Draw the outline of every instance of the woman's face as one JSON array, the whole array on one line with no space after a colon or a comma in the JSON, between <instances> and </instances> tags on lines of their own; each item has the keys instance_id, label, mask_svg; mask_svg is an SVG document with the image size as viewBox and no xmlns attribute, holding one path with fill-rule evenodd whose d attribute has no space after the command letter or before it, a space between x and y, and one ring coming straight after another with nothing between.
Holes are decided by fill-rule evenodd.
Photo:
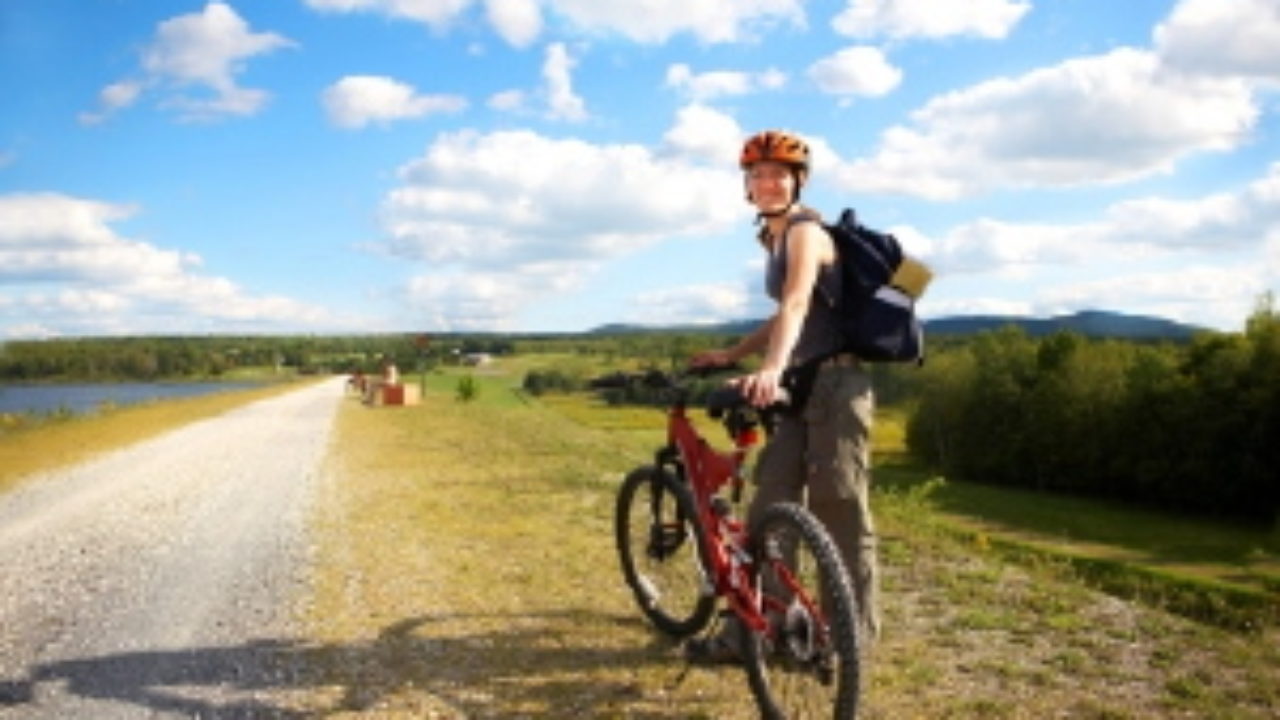
<instances>
[{"instance_id":1,"label":"woman's face","mask_svg":"<svg viewBox=\"0 0 1280 720\"><path fill-rule=\"evenodd\" d=\"M760 211L766 213L784 210L790 205L794 196L796 178L790 166L777 162L765 161L752 165L746 172L748 196Z\"/></svg>"}]
</instances>

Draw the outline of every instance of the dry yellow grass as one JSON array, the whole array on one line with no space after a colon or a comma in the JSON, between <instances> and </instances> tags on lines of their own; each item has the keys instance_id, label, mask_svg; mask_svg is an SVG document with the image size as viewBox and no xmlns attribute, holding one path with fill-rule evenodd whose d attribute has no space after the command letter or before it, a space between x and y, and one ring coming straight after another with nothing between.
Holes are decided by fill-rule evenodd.
<instances>
[{"instance_id":1,"label":"dry yellow grass","mask_svg":"<svg viewBox=\"0 0 1280 720\"><path fill-rule=\"evenodd\" d=\"M520 407L459 403L446 394L431 394L419 408L371 410L354 403L340 411L332 477L323 493L316 522L318 567L307 625L329 650L329 675L348 680L328 688L319 706L369 717L591 717L712 718L755 717L743 672L695 670L680 682L684 664L676 646L656 636L641 618L621 580L613 545L613 497L623 468L642 462L660 439L660 430L628 447L616 447L619 435L589 428L537 405Z\"/></svg>"},{"instance_id":2,"label":"dry yellow grass","mask_svg":"<svg viewBox=\"0 0 1280 720\"><path fill-rule=\"evenodd\" d=\"M660 413L652 431L642 416L569 398L519 405L497 399L461 405L450 392L436 391L419 408L370 410L352 402L340 412L330 476L317 504L313 596L304 615L324 683L306 709L335 717L540 718L755 718L742 671L694 669L682 682L679 649L658 637L642 620L620 577L611 534L614 494L623 471L643 461L662 438ZM1275 718L1280 668L1273 634L1256 639L1203 626L1090 590L1059 567L1011 565L997 553L929 531L929 511L905 497L880 495L886 631L866 678L864 718ZM886 416L886 446L896 444L892 416Z\"/></svg>"},{"instance_id":3,"label":"dry yellow grass","mask_svg":"<svg viewBox=\"0 0 1280 720\"><path fill-rule=\"evenodd\" d=\"M122 407L96 415L75 418L0 436L0 491L7 489L28 476L81 462L95 455L129 445L191 422L220 414L238 406L297 388L293 383L274 383L263 387Z\"/></svg>"}]
</instances>

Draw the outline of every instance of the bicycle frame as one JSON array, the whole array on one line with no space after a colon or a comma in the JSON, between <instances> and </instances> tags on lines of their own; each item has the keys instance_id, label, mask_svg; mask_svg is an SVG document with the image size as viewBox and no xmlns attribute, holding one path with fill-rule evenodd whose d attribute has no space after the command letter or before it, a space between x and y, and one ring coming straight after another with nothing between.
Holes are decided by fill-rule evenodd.
<instances>
[{"instance_id":1,"label":"bicycle frame","mask_svg":"<svg viewBox=\"0 0 1280 720\"><path fill-rule=\"evenodd\" d=\"M753 631L763 633L769 630L760 595L751 580L753 558L747 553L747 523L733 515L731 504L718 494L726 485L730 486L734 504L740 500L743 483L742 467L752 448L759 443L759 432L753 427L741 427L732 431L733 449L728 451L716 450L698 433L687 413L685 400L682 396L674 401L668 411L668 444L657 453L656 461L659 467L669 467L687 482L691 489L698 515L697 520L706 531L707 553L712 566L704 569L711 576L707 579L717 595L725 598L730 608ZM792 581L792 591L799 588Z\"/></svg>"}]
</instances>

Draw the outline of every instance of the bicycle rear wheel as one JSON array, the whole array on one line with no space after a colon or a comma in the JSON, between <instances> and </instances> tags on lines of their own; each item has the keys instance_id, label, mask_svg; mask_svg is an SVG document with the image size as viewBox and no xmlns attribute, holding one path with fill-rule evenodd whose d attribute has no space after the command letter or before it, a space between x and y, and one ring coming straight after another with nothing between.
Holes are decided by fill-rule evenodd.
<instances>
[{"instance_id":1,"label":"bicycle rear wheel","mask_svg":"<svg viewBox=\"0 0 1280 720\"><path fill-rule=\"evenodd\" d=\"M615 516L616 543L624 576L641 610L657 628L677 638L687 637L703 629L711 619L715 599L704 568L709 567L703 529L697 521L696 508L689 490L670 473L651 466L645 466L632 471L625 479L618 495Z\"/></svg>"},{"instance_id":2,"label":"bicycle rear wheel","mask_svg":"<svg viewBox=\"0 0 1280 720\"><path fill-rule=\"evenodd\" d=\"M763 717L772 720L807 718L831 718L845 720L855 717L858 705L860 668L855 618L855 601L848 576L833 541L819 521L803 507L792 503L781 503L767 508L749 533L756 582L770 626L767 633L748 632L744 645L749 683Z\"/></svg>"}]
</instances>

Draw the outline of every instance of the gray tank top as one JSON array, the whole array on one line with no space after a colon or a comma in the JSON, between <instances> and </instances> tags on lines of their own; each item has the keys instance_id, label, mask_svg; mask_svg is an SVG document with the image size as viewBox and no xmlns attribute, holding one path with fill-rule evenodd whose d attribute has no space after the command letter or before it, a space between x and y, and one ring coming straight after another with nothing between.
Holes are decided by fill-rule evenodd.
<instances>
[{"instance_id":1,"label":"gray tank top","mask_svg":"<svg viewBox=\"0 0 1280 720\"><path fill-rule=\"evenodd\" d=\"M838 265L834 264L820 268L815 283L814 292L797 341L789 361L791 365L800 365L812 360L837 353L842 347L832 304L835 299L840 297L842 286ZM815 213L808 213L791 218L784 231L784 235L775 252L770 253L765 270L765 281L767 294L776 301L780 301L788 270L787 243L791 228L804 221L821 221Z\"/></svg>"}]
</instances>

